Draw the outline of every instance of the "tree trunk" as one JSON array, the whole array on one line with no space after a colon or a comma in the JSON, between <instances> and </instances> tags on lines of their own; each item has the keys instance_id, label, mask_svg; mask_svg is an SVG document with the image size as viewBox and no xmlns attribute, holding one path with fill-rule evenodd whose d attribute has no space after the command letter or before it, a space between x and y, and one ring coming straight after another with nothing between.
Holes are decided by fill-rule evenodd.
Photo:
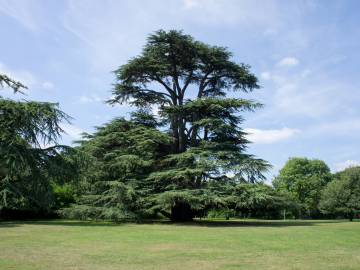
<instances>
[{"instance_id":1,"label":"tree trunk","mask_svg":"<svg viewBox=\"0 0 360 270\"><path fill-rule=\"evenodd\" d=\"M354 213L351 211L349 214L349 221L352 222L354 217Z\"/></svg>"},{"instance_id":2,"label":"tree trunk","mask_svg":"<svg viewBox=\"0 0 360 270\"><path fill-rule=\"evenodd\" d=\"M186 148L186 143L185 126L184 121L180 115L179 120L179 153L185 152Z\"/></svg>"},{"instance_id":3,"label":"tree trunk","mask_svg":"<svg viewBox=\"0 0 360 270\"><path fill-rule=\"evenodd\" d=\"M189 204L181 202L179 202L171 208L171 215L170 219L175 222L192 221L194 217L194 213L191 208Z\"/></svg>"},{"instance_id":4,"label":"tree trunk","mask_svg":"<svg viewBox=\"0 0 360 270\"><path fill-rule=\"evenodd\" d=\"M178 153L179 151L179 139L178 126L177 119L176 115L174 118L173 116L171 120L171 124L170 128L172 132L173 140L172 148L173 153Z\"/></svg>"},{"instance_id":5,"label":"tree trunk","mask_svg":"<svg viewBox=\"0 0 360 270\"><path fill-rule=\"evenodd\" d=\"M180 154L186 150L186 142L185 125L185 121L183 113L179 113L177 117L178 117L178 123L177 121L178 127L179 145L178 149ZM178 92L179 90L178 102L179 106L182 106L183 104L183 94L182 96L181 91L179 88Z\"/></svg>"}]
</instances>

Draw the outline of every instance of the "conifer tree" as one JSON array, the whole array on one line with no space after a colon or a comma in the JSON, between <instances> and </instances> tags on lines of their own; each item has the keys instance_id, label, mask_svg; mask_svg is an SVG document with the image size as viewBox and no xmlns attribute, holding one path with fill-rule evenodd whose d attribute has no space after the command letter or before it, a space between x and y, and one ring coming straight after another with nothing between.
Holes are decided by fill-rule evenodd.
<instances>
[{"instance_id":1,"label":"conifer tree","mask_svg":"<svg viewBox=\"0 0 360 270\"><path fill-rule=\"evenodd\" d=\"M48 211L52 203L51 179L55 181L56 179L70 177L76 172L76 166L67 159L65 154L72 148L63 146L57 144L57 140L63 131L60 125L61 121L66 121L70 118L65 113L58 109L58 104L44 102L24 101L16 101L4 98L0 96L0 212L5 209L39 211ZM6 87L11 89L15 92L22 92L26 87L21 83L12 79L5 75L0 75L0 87Z\"/></svg>"},{"instance_id":2,"label":"conifer tree","mask_svg":"<svg viewBox=\"0 0 360 270\"><path fill-rule=\"evenodd\" d=\"M159 195L158 200L162 201L161 211L173 220L190 220L207 204L212 205L216 200L207 187L211 182L234 183L243 181L256 182L263 178L262 173L270 167L268 163L245 152L248 143L245 132L239 127L243 120L240 112L253 111L262 105L251 100L241 98L236 94L247 93L259 88L257 78L251 73L248 65L235 63L232 59L232 55L227 48L209 45L195 40L190 36L174 30L168 32L161 30L149 36L142 53L115 71L117 80L113 93L113 98L108 102L112 104L127 102L143 111L158 107L160 121L171 137L171 150L168 156L161 161L156 171L152 172L146 179L151 187ZM233 97L228 97L228 92L234 92Z\"/></svg>"}]
</instances>

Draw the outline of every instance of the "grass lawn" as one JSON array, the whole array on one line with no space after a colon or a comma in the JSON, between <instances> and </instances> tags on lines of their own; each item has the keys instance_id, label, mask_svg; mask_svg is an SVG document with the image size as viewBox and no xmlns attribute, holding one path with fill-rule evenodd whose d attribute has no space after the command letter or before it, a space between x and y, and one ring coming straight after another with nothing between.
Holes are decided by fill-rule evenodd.
<instances>
[{"instance_id":1,"label":"grass lawn","mask_svg":"<svg viewBox=\"0 0 360 270\"><path fill-rule=\"evenodd\" d=\"M37 270L118 269L130 270L167 269L171 270L184 269L196 270L200 269L303 269L360 269L360 222L332 221L234 221L227 223L223 221L201 222L177 225L163 223L151 224L123 224L64 221L40 221L36 222L0 222L0 269Z\"/></svg>"}]
</instances>

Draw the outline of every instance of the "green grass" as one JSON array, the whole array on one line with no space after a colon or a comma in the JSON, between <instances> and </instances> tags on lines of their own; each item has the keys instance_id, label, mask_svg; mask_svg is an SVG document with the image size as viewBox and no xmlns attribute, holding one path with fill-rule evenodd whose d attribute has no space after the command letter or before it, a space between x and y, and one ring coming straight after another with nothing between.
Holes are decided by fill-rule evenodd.
<instances>
[{"instance_id":1,"label":"green grass","mask_svg":"<svg viewBox=\"0 0 360 270\"><path fill-rule=\"evenodd\" d=\"M0 269L33 270L73 270L114 269L125 270L172 269L208 270L217 269L312 269L360 269L360 222L332 221L297 221L293 222L267 221L238 221L226 222L222 221L202 222L176 225L163 223L151 224L123 224L62 221L40 221L36 222L0 222Z\"/></svg>"}]
</instances>

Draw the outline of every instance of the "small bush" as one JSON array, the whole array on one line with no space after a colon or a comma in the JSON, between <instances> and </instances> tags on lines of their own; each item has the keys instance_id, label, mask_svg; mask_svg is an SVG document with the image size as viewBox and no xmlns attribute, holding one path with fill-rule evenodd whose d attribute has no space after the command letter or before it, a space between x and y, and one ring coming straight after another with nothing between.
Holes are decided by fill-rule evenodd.
<instances>
[{"instance_id":1,"label":"small bush","mask_svg":"<svg viewBox=\"0 0 360 270\"><path fill-rule=\"evenodd\" d=\"M231 217L234 217L236 213L235 212L234 210L230 209L211 209L213 210L209 210L207 216L209 218L223 218L227 219Z\"/></svg>"},{"instance_id":2,"label":"small bush","mask_svg":"<svg viewBox=\"0 0 360 270\"><path fill-rule=\"evenodd\" d=\"M54 204L53 209L57 210L66 207L70 206L71 204L75 202L74 191L73 187L69 184L59 185L54 183L53 188Z\"/></svg>"}]
</instances>

